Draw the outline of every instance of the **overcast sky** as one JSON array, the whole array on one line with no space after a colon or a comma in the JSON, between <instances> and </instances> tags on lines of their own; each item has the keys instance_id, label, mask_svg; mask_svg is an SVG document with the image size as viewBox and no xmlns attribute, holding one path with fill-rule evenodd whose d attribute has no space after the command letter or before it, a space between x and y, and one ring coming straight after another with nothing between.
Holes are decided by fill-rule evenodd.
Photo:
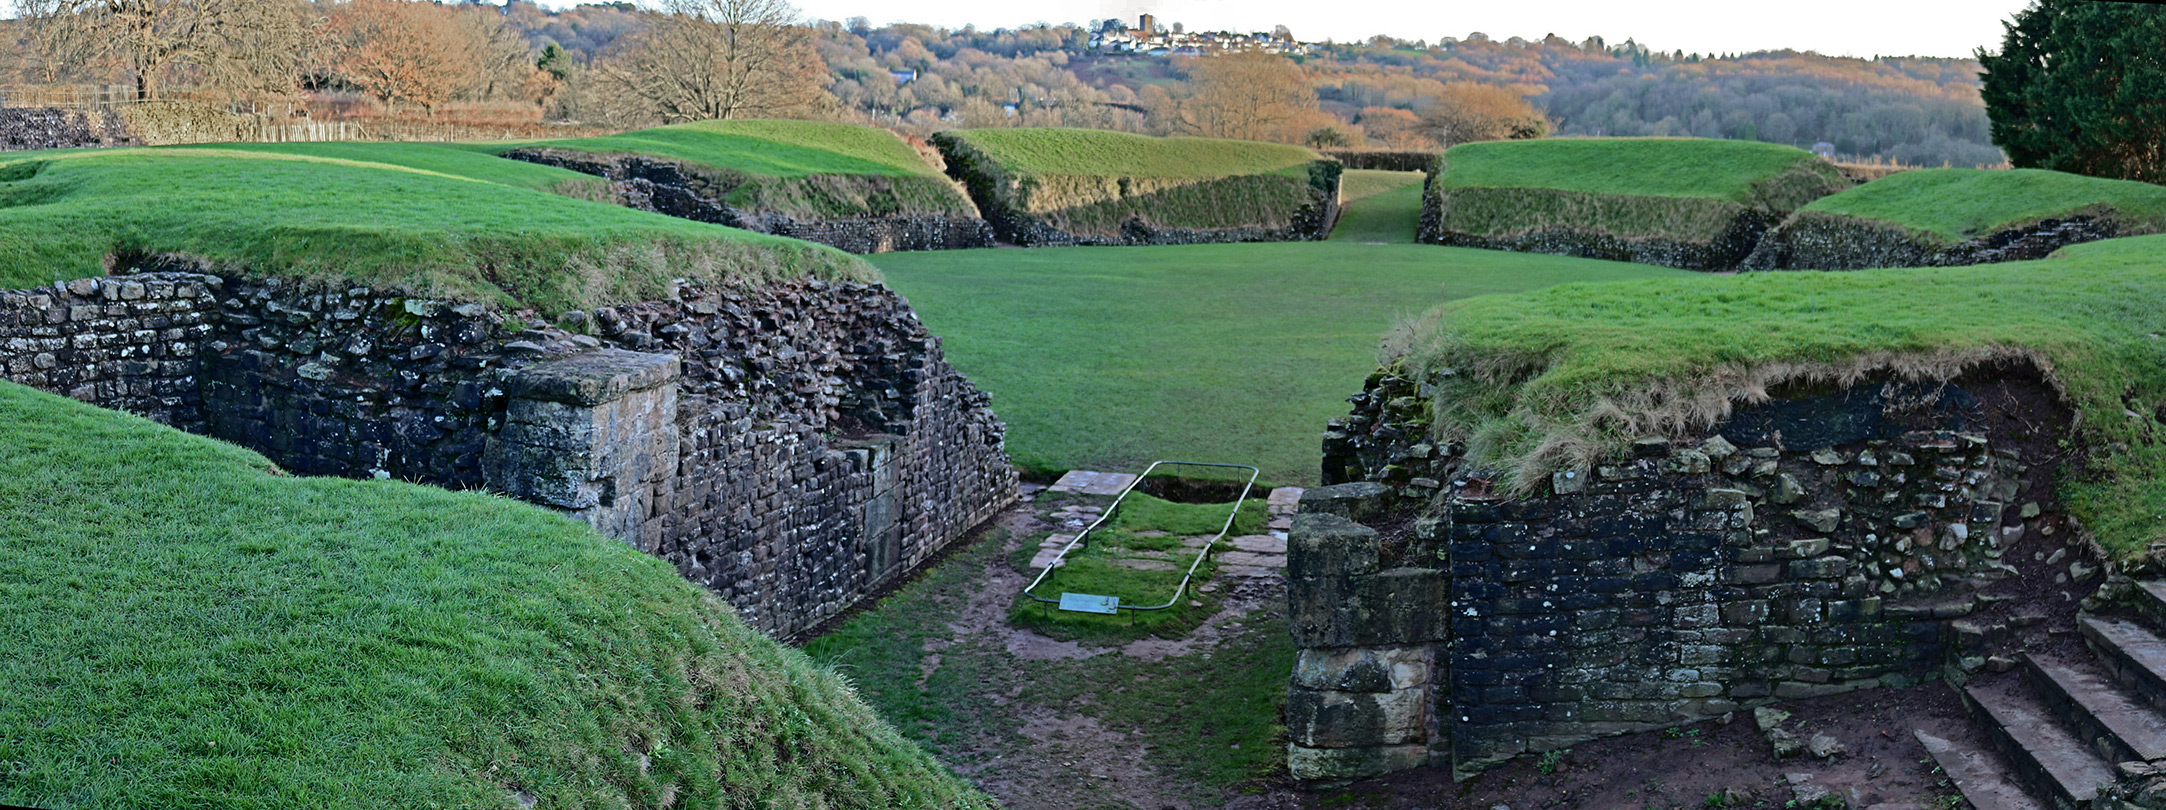
<instances>
[{"instance_id":1,"label":"overcast sky","mask_svg":"<svg viewBox=\"0 0 2166 810\"><path fill-rule=\"evenodd\" d=\"M1790 48L1841 56L1909 55L1966 56L1979 46L1998 47L2002 22L2029 4L2029 0L1779 0L1775 2L1739 2L1735 0L1516 0L1473 2L1434 0L1028 0L793 0L809 18L840 20L863 15L877 24L900 21L955 27L973 23L982 28L1015 27L1039 22L1058 23L1155 13L1164 24L1180 22L1196 30L1266 30L1283 23L1302 40L1360 40L1381 33L1401 38L1433 40L1480 31L1499 39L1520 35L1532 39L1552 32L1575 42L1596 34L1616 43L1628 38L1665 50L1711 53ZM545 6L566 7L573 0L544 0Z\"/></svg>"}]
</instances>

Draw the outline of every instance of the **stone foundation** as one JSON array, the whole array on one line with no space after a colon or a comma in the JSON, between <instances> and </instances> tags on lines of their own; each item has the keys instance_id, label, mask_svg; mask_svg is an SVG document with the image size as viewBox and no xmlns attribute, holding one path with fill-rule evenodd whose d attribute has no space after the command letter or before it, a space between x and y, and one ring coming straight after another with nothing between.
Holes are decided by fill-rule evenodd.
<instances>
[{"instance_id":1,"label":"stone foundation","mask_svg":"<svg viewBox=\"0 0 2166 810\"><path fill-rule=\"evenodd\" d=\"M1768 233L1739 268L1746 270L1850 270L1889 267L1957 266L2044 258L2064 246L2122 236L2122 225L2110 210L2042 220L1953 243L1889 223L1810 211L1797 214Z\"/></svg>"},{"instance_id":2,"label":"stone foundation","mask_svg":"<svg viewBox=\"0 0 2166 810\"><path fill-rule=\"evenodd\" d=\"M676 564L687 577L720 593L753 626L782 637L813 627L932 555L1014 499L1017 481L1001 446L1005 428L986 407L987 397L954 371L902 299L879 285L803 281L758 288L681 286L676 298L567 316L595 334L573 333L485 306L415 298L395 291L183 272L151 272L0 293L0 365L8 379L248 446L298 474L406 479L455 489L488 488L557 509Z\"/></svg>"},{"instance_id":3,"label":"stone foundation","mask_svg":"<svg viewBox=\"0 0 2166 810\"><path fill-rule=\"evenodd\" d=\"M1663 728L1763 704L1938 677L1959 643L1955 621L1982 606L1979 590L2016 573L2001 557L2016 540L2059 526L2051 485L2058 438L2036 427L2069 424L2069 414L2035 369L2011 367L1976 371L1946 385L1878 383L1827 393L1804 392L1738 413L1710 435L1648 438L1625 457L1592 469L1559 472L1532 497L1505 497L1450 444L1429 441L1420 383L1380 372L1327 436L1325 479L1345 482L1306 493L1289 542L1290 623L1299 652L1289 693L1290 765L1298 778L1340 782L1427 763L1467 775L1519 755L1555 750L1593 737Z\"/></svg>"}]
</instances>

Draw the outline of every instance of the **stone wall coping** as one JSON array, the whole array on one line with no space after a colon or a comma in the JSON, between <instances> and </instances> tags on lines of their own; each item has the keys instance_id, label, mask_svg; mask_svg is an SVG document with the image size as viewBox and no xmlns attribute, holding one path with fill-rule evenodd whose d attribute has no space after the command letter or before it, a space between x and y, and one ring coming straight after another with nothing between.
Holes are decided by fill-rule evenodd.
<instances>
[{"instance_id":1,"label":"stone wall coping","mask_svg":"<svg viewBox=\"0 0 2166 810\"><path fill-rule=\"evenodd\" d=\"M681 370L681 362L677 355L668 353L645 353L614 349L598 349L531 366L514 373L505 383L508 396L589 406L616 400L630 393L654 388L677 379Z\"/></svg>"}]
</instances>

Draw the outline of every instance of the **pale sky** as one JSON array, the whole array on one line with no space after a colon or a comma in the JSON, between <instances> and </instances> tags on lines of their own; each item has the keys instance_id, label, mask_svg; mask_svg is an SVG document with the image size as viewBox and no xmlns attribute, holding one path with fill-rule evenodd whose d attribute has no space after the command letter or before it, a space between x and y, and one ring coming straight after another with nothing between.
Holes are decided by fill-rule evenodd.
<instances>
[{"instance_id":1,"label":"pale sky","mask_svg":"<svg viewBox=\"0 0 2166 810\"><path fill-rule=\"evenodd\" d=\"M1551 32L1575 42L1596 34L1616 43L1631 37L1656 49L1709 53L1793 48L1837 56L1915 55L1968 56L1978 46L1998 47L2002 22L2029 4L2029 0L1779 0L1775 2L1739 2L1735 0L1570 0L1326 0L961 0L793 0L808 18L840 20L863 15L875 23L912 22L956 28L968 23L984 28L1011 28L1038 22L1061 23L1153 13L1166 25L1179 21L1194 30L1266 30L1283 23L1301 40L1356 41L1381 33L1401 38L1431 40L1481 31L1501 40L1513 35L1534 39ZM562 8L575 0L544 0L545 5Z\"/></svg>"}]
</instances>

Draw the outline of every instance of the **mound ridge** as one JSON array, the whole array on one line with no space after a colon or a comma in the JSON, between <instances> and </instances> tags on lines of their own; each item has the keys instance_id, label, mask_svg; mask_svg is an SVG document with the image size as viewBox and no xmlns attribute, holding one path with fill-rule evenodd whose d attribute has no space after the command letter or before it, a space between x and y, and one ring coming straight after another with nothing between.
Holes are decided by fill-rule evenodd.
<instances>
[{"instance_id":1,"label":"mound ridge","mask_svg":"<svg viewBox=\"0 0 2166 810\"><path fill-rule=\"evenodd\" d=\"M1438 440L1463 442L1470 462L1499 475L1499 488L1529 493L1556 471L1586 468L1622 455L1635 439L1705 429L1741 405L1764 401L1775 386L1851 383L1881 373L1903 380L1944 381L1981 364L2019 361L2040 368L2078 416L2077 442L2090 453L2060 485L2063 500L2109 551L2130 556L2165 538L2154 516L2166 510L2166 451L2157 440L2166 418L2166 357L2157 350L2163 322L2155 302L2166 296L2166 268L2158 261L2166 236L2145 236L2073 246L2043 260L1958 268L1889 268L1866 273L1798 273L1565 285L1517 295L1475 298L1446 305L1397 331L1388 343L1384 364L1437 387L1431 403Z\"/></svg>"},{"instance_id":2,"label":"mound ridge","mask_svg":"<svg viewBox=\"0 0 2166 810\"><path fill-rule=\"evenodd\" d=\"M1621 260L1699 270L1729 270L1745 259L1766 230L1800 207L1849 185L1833 167L1801 149L1755 142L1694 139L1587 138L1463 144L1447 151L1434 165L1426 190L1420 240L1431 243Z\"/></svg>"},{"instance_id":3,"label":"mound ridge","mask_svg":"<svg viewBox=\"0 0 2166 810\"><path fill-rule=\"evenodd\" d=\"M1326 239L1337 217L1340 164L1301 147L1257 142L1184 137L1162 138L1107 131L1049 128L950 130L931 138L948 162L950 173L965 184L1000 238L1023 245L1108 244L1118 245L1313 240Z\"/></svg>"},{"instance_id":4,"label":"mound ridge","mask_svg":"<svg viewBox=\"0 0 2166 810\"><path fill-rule=\"evenodd\" d=\"M966 195L902 137L880 128L837 123L771 120L728 120L686 123L604 137L523 144L501 151L505 158L560 167L614 181L627 205L668 215L825 243L855 253L989 246L992 237Z\"/></svg>"},{"instance_id":5,"label":"mound ridge","mask_svg":"<svg viewBox=\"0 0 2166 810\"><path fill-rule=\"evenodd\" d=\"M1901 266L1950 266L2042 258L2065 245L2123 236L2133 236L2166 231L2166 188L2139 182L2103 179L2043 170L1922 169L1897 173L1811 203L1771 230L1743 267L1747 269L1807 269L1844 270Z\"/></svg>"},{"instance_id":6,"label":"mound ridge","mask_svg":"<svg viewBox=\"0 0 2166 810\"><path fill-rule=\"evenodd\" d=\"M167 807L182 805L356 807L650 806L987 807L989 803L877 718L841 679L744 626L716 598L683 581L669 565L552 513L502 498L404 484L285 476L253 452L70 400L0 382L0 592L11 607L0 618L10 655L0 659L0 761L10 763L0 802L42 806Z\"/></svg>"},{"instance_id":7,"label":"mound ridge","mask_svg":"<svg viewBox=\"0 0 2166 810\"><path fill-rule=\"evenodd\" d=\"M541 189L592 188L593 180L571 172L510 162L463 150L413 144L342 144L15 152L0 160L0 288L17 289L105 273L109 256L180 254L257 273L352 281L432 296L492 302L553 312L663 297L677 277L716 282L801 278L876 279L871 266L833 248L569 198Z\"/></svg>"}]
</instances>

